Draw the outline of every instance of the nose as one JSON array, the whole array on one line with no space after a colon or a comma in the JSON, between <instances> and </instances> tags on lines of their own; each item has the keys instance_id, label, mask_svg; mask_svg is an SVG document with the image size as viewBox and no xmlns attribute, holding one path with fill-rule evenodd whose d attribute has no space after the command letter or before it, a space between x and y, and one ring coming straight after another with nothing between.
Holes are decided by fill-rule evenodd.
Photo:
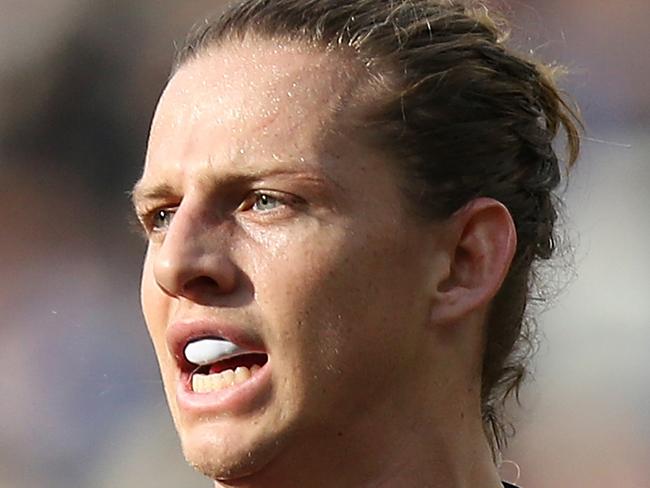
<instances>
[{"instance_id":1,"label":"nose","mask_svg":"<svg viewBox=\"0 0 650 488\"><path fill-rule=\"evenodd\" d=\"M153 269L154 277L159 287L168 295L185 298L196 303L207 304L216 297L232 293L237 287L237 269L230 256L230 232L224 230L220 223L181 205L170 224L154 258Z\"/></svg>"}]
</instances>

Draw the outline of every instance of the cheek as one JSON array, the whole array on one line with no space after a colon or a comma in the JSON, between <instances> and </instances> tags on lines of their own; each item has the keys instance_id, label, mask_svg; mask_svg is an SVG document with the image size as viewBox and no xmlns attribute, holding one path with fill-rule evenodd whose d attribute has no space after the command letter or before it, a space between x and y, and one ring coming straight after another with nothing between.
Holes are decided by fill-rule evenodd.
<instances>
[{"instance_id":1,"label":"cheek","mask_svg":"<svg viewBox=\"0 0 650 488\"><path fill-rule=\"evenodd\" d=\"M167 304L166 295L161 291L156 282L153 272L153 260L149 251L148 251L144 262L141 280L141 289L140 293L141 305L146 325L157 353L160 355L160 349L164 342L164 337L167 318Z\"/></svg>"},{"instance_id":2,"label":"cheek","mask_svg":"<svg viewBox=\"0 0 650 488\"><path fill-rule=\"evenodd\" d=\"M319 368L335 366L340 369L349 361L372 361L394 342L402 337L398 325L413 319L407 315L414 310L413 301L417 299L412 291L418 287L418 276L406 267L408 254L398 242L385 238L391 233L379 232L368 233L358 229L353 232L344 227L338 229L330 227L292 240L256 280L259 303L264 311L273 314L275 339L284 345L297 344L288 354L310 355L309 364Z\"/></svg>"},{"instance_id":3,"label":"cheek","mask_svg":"<svg viewBox=\"0 0 650 488\"><path fill-rule=\"evenodd\" d=\"M406 268L408 252L380 236L347 233L337 236L329 232L327 240L324 235L303 242L295 241L287 248L294 258L268 270L268 278L276 281L279 286L266 288L262 309L269 324L276 352L280 352L282 373L286 379L281 397L293 399L295 410L303 412L315 425L335 415L342 425L366 411L377 396L388 397L400 387L413 359L416 327L408 327L416 323L421 295L417 297L414 292L418 286L415 266L410 270Z\"/></svg>"}]
</instances>

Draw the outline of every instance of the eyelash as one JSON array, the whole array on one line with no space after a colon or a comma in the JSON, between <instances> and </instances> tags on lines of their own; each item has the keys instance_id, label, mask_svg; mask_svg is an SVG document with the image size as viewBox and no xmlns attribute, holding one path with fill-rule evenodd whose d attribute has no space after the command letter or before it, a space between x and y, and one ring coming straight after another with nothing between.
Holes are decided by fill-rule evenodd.
<instances>
[{"instance_id":1,"label":"eyelash","mask_svg":"<svg viewBox=\"0 0 650 488\"><path fill-rule=\"evenodd\" d=\"M137 216L141 226L141 230L143 230L143 237L146 239L161 232L161 231L157 226L155 222L156 219L160 214L165 213L168 215L172 215L176 211L176 207L155 207L155 208L139 210Z\"/></svg>"},{"instance_id":2,"label":"eyelash","mask_svg":"<svg viewBox=\"0 0 650 488\"><path fill-rule=\"evenodd\" d=\"M255 191L245 198L237 208L237 211L250 211L254 209L255 205L265 199L277 202L278 206L267 210L258 210L257 213L264 214L281 211L283 207L289 207L301 203L300 199L290 194L267 191ZM164 232L166 226L155 223L157 218L166 219L172 219L177 210L177 207L158 207L142 211L139 216L139 220L144 228L146 235L150 236ZM169 227L171 220L165 225Z\"/></svg>"}]
</instances>

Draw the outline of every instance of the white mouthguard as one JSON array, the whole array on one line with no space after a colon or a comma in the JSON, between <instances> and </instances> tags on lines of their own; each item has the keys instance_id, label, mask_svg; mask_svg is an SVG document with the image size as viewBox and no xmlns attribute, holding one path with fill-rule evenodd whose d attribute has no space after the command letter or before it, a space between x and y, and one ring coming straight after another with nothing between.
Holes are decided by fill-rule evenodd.
<instances>
[{"instance_id":1,"label":"white mouthguard","mask_svg":"<svg viewBox=\"0 0 650 488\"><path fill-rule=\"evenodd\" d=\"M236 356L246 352L246 351L230 341L218 339L200 339L187 345L184 352L187 360L191 363L201 366L211 364L221 360Z\"/></svg>"}]
</instances>

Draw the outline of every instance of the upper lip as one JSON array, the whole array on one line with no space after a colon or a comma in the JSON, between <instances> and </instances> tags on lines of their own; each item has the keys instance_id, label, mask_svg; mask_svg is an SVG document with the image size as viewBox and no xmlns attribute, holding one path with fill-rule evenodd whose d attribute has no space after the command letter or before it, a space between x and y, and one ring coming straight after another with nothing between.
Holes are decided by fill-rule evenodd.
<instances>
[{"instance_id":1,"label":"upper lip","mask_svg":"<svg viewBox=\"0 0 650 488\"><path fill-rule=\"evenodd\" d=\"M215 337L228 340L242 348L252 352L266 352L260 337L248 331L246 327L210 319L194 319L174 322L167 330L166 337L168 349L182 370L187 371L195 368L195 365L189 363L185 357L184 350L188 343L197 339L209 337Z\"/></svg>"}]
</instances>

